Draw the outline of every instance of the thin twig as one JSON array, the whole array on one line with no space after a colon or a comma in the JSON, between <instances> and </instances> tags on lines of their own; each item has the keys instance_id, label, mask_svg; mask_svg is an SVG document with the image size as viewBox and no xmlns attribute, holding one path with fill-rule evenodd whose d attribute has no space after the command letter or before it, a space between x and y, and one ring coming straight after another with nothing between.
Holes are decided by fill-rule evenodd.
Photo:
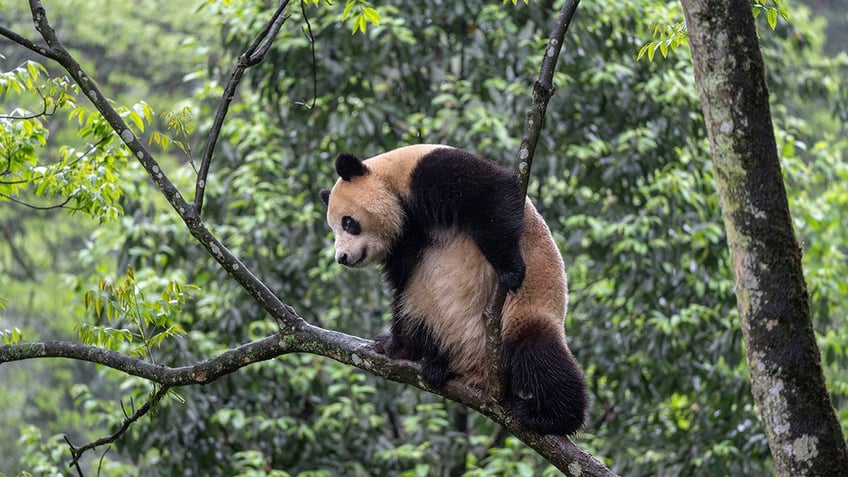
<instances>
[{"instance_id":1,"label":"thin twig","mask_svg":"<svg viewBox=\"0 0 848 477\"><path fill-rule=\"evenodd\" d=\"M170 388L167 386L160 386L158 390L150 396L146 403L132 414L124 419L118 429L113 433L81 446L76 446L72 444L67 436L64 437L69 446L72 456L72 460L69 465L79 467L79 460L85 452L106 444L110 444L116 441L129 429L130 425L148 413L163 398Z\"/></svg>"},{"instance_id":2,"label":"thin twig","mask_svg":"<svg viewBox=\"0 0 848 477\"><path fill-rule=\"evenodd\" d=\"M202 157L195 189L194 206L199 216L201 214L208 174L212 156L230 105L234 99L236 90L246 69L260 63L269 49L280 29L289 16L283 14L290 1L291 0L281 0L275 12L252 43L238 59L236 65L226 86L217 110L213 120Z\"/></svg>"},{"instance_id":3,"label":"thin twig","mask_svg":"<svg viewBox=\"0 0 848 477\"><path fill-rule=\"evenodd\" d=\"M102 474L101 473L106 453L107 454L111 448L111 446L105 449L101 455L99 460L97 474L98 477Z\"/></svg>"},{"instance_id":4,"label":"thin twig","mask_svg":"<svg viewBox=\"0 0 848 477\"><path fill-rule=\"evenodd\" d=\"M29 120L37 118L44 116L53 116L58 108L58 104L54 103L52 106L52 110L48 113L48 104L47 97L42 93L40 89L35 90L39 96L42 100L42 111L39 113L33 113L25 115L18 116L13 114L11 115L0 115L0 119L13 120Z\"/></svg>"},{"instance_id":5,"label":"thin twig","mask_svg":"<svg viewBox=\"0 0 848 477\"><path fill-rule=\"evenodd\" d=\"M79 463L77 459L73 459L71 464L68 465L73 467L77 470L77 474L81 477L85 476ZM64 435L64 439L69 447L73 457L75 446L71 442L68 436Z\"/></svg>"},{"instance_id":6,"label":"thin twig","mask_svg":"<svg viewBox=\"0 0 848 477\"><path fill-rule=\"evenodd\" d=\"M4 193L0 193L0 197L2 197L16 204L24 206L31 209L45 211L53 210L61 208L65 208L65 206L71 199L70 195L62 202L58 204L47 206L40 206L26 202L13 196ZM71 210L79 210L79 208L68 208Z\"/></svg>"},{"instance_id":7,"label":"thin twig","mask_svg":"<svg viewBox=\"0 0 848 477\"><path fill-rule=\"evenodd\" d=\"M301 10L304 21L306 25L304 33L310 45L311 51L311 57L312 61L311 65L313 85L313 93L310 105L303 101L297 101L296 103L308 109L312 109L315 105L317 97L317 65L315 47L315 40L309 19L306 12L306 1L301 1Z\"/></svg>"}]
</instances>

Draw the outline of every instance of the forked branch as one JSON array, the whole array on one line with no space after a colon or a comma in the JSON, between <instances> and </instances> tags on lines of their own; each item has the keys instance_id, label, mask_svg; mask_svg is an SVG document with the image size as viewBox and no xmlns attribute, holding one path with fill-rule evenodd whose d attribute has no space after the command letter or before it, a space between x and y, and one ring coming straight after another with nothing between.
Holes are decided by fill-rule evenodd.
<instances>
[{"instance_id":1,"label":"forked branch","mask_svg":"<svg viewBox=\"0 0 848 477\"><path fill-rule=\"evenodd\" d=\"M125 410L125 418L117 430L111 434L81 446L77 446L72 443L66 434L65 440L69 447L72 455L72 460L68 465L77 468L78 472L82 475L81 469L78 464L80 459L87 451L92 450L100 446L111 444L115 442L127 431L132 424L145 415L159 403L169 390L167 386L159 386L158 390L152 394L145 403L131 414L127 414Z\"/></svg>"},{"instance_id":2,"label":"forked branch","mask_svg":"<svg viewBox=\"0 0 848 477\"><path fill-rule=\"evenodd\" d=\"M253 42L239 58L225 89L213 120L202 157L196 184L194 204L198 216L200 216L202 208L209 169L214 150L230 105L235 97L236 91L246 69L260 63L271 46L280 29L289 16L284 14L290 0L281 0L273 15Z\"/></svg>"}]
</instances>

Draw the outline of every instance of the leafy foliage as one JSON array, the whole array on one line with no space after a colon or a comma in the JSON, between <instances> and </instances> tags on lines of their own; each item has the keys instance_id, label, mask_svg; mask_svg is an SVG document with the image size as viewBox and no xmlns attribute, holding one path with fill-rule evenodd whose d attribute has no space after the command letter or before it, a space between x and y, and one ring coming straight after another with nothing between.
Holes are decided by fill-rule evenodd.
<instances>
[{"instance_id":1,"label":"leafy foliage","mask_svg":"<svg viewBox=\"0 0 848 477\"><path fill-rule=\"evenodd\" d=\"M164 117L168 129L174 131L174 138L153 130L148 143L157 145L166 151L172 143L183 152L193 167L195 167L190 143L188 140L195 128L191 106L183 106L179 111L166 113Z\"/></svg>"},{"instance_id":2,"label":"leafy foliage","mask_svg":"<svg viewBox=\"0 0 848 477\"><path fill-rule=\"evenodd\" d=\"M651 31L653 41L646 42L639 51L637 56L637 60L647 56L648 61L652 61L658 49L664 58L668 57L669 52L679 47L688 45L688 36L685 21L681 21L674 24L668 25L655 24Z\"/></svg>"},{"instance_id":3,"label":"leafy foliage","mask_svg":"<svg viewBox=\"0 0 848 477\"><path fill-rule=\"evenodd\" d=\"M789 23L790 20L788 11L783 0L754 0L753 5L753 13L755 18L761 14L765 13L769 27L773 30L777 27L778 17L779 16ZM774 5L769 5L770 2Z\"/></svg>"},{"instance_id":4,"label":"leafy foliage","mask_svg":"<svg viewBox=\"0 0 848 477\"><path fill-rule=\"evenodd\" d=\"M131 328L118 328L81 323L78 329L79 336L83 343L115 349L120 349L119 345L124 343L132 345L134 341L139 343L126 351L133 356L146 357L152 361L151 349L160 347L165 340L185 334L185 330L178 324L173 323L173 316L178 313L186 302L188 290L177 281L170 281L157 299L153 300L147 299L143 290L153 288L148 284L137 282L132 268L128 268L125 279L116 284L101 279L97 290L89 290L84 296L83 301L86 311L93 313L98 322L104 320L110 324L125 324Z\"/></svg>"},{"instance_id":5,"label":"leafy foliage","mask_svg":"<svg viewBox=\"0 0 848 477\"><path fill-rule=\"evenodd\" d=\"M644 58L651 62L658 49L664 58L667 58L670 52L682 46L688 46L688 34L685 19L672 24L658 23L653 24L651 28L651 41L647 41L638 51L637 60ZM764 13L769 27L773 30L777 29L778 15L787 22L791 21L789 12L782 0L754 0L752 10L755 18ZM682 14L679 3L670 4L653 4L652 13L664 19L673 18L681 18ZM774 6L768 5L773 2Z\"/></svg>"},{"instance_id":6,"label":"leafy foliage","mask_svg":"<svg viewBox=\"0 0 848 477\"><path fill-rule=\"evenodd\" d=\"M356 33L357 31L366 32L367 24L379 25L381 19L377 10L372 7L368 6L368 2L361 0L347 0L342 15L342 20L349 20L352 25L352 33ZM318 4L320 0L313 0L313 4Z\"/></svg>"},{"instance_id":7,"label":"leafy foliage","mask_svg":"<svg viewBox=\"0 0 848 477\"><path fill-rule=\"evenodd\" d=\"M0 330L0 339L6 344L14 344L26 340L26 333L22 330L17 327L16 328Z\"/></svg>"},{"instance_id":8,"label":"leafy foliage","mask_svg":"<svg viewBox=\"0 0 848 477\"><path fill-rule=\"evenodd\" d=\"M76 103L77 86L72 86L67 78L41 78L48 73L42 65L30 61L4 74L0 80L0 94L23 100L29 95L39 96L42 110L35 112L22 108L15 108L8 114L0 115L0 153L5 164L0 173L0 201L7 200L25 203L23 198L28 196L57 198L63 201L56 205L34 207L47 208L66 208L104 219L115 219L120 215L121 181L115 173L117 165L126 161L127 155L116 135L98 113ZM81 149L62 145L58 150L58 160L44 160L43 150L47 144L49 133L46 121L58 111L68 111L67 121L77 123L79 140L86 141ZM150 120L150 109L143 102L130 109L120 107L120 114L140 131L144 131L144 122Z\"/></svg>"}]
</instances>

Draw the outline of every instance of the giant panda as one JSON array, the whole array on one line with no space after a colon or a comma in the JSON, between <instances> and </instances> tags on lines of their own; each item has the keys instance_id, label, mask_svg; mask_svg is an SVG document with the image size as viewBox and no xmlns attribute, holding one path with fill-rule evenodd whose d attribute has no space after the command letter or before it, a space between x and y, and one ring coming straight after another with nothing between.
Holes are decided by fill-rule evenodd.
<instances>
[{"instance_id":1,"label":"giant panda","mask_svg":"<svg viewBox=\"0 0 848 477\"><path fill-rule=\"evenodd\" d=\"M393 295L390 333L376 337L375 350L391 358L420 360L424 378L430 386L439 387L455 376L482 388L489 384L484 311L498 282L509 291L503 308L502 333L505 396L522 425L540 434L572 435L582 427L586 415L587 399L585 379L566 343L563 322L567 306L567 288L563 262L547 226L530 201L523 198L516 174L461 149L439 145L413 145L392 150L363 161L347 152L336 157L335 167L339 177L332 189L323 189L319 195L328 207L327 220L335 238L335 260L342 265L355 268L380 263L384 278Z\"/></svg>"}]
</instances>

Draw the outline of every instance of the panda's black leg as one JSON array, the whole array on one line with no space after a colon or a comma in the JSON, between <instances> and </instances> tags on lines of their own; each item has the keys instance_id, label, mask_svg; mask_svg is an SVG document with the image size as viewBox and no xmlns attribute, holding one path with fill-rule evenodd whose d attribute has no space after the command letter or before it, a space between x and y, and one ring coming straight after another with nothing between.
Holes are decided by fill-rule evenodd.
<instances>
[{"instance_id":1,"label":"panda's black leg","mask_svg":"<svg viewBox=\"0 0 848 477\"><path fill-rule=\"evenodd\" d=\"M423 338L415 331L415 327L409 325L409 319L404 316L394 316L389 333L378 335L375 339L375 343L374 348L377 353L384 354L388 357L394 359L420 360L424 355L426 343L423 342Z\"/></svg>"},{"instance_id":2,"label":"panda's black leg","mask_svg":"<svg viewBox=\"0 0 848 477\"><path fill-rule=\"evenodd\" d=\"M450 378L454 377L454 373L449 370L449 359L448 354L442 351L436 346L426 352L422 360L422 373L427 384L436 388L441 388Z\"/></svg>"},{"instance_id":3,"label":"panda's black leg","mask_svg":"<svg viewBox=\"0 0 848 477\"><path fill-rule=\"evenodd\" d=\"M423 379L431 386L438 388L443 386L447 380L454 376L449 367L449 355L442 350L433 335L424 325L410 325L408 318L402 316L393 318L392 326L389 333L378 335L375 339L374 350L378 353L383 354L392 359L404 359L421 362Z\"/></svg>"},{"instance_id":4,"label":"panda's black leg","mask_svg":"<svg viewBox=\"0 0 848 477\"><path fill-rule=\"evenodd\" d=\"M438 388L442 387L451 376L449 369L449 357L447 353L443 351L439 343L428 327L422 325L415 327L412 335L415 342L419 344L422 352L421 360L422 372L425 381L431 386Z\"/></svg>"},{"instance_id":5,"label":"panda's black leg","mask_svg":"<svg viewBox=\"0 0 848 477\"><path fill-rule=\"evenodd\" d=\"M526 268L521 252L520 242L524 229L524 200L516 184L508 183L498 189L499 194L493 193L487 197L481 198L477 204L468 203L465 207L467 213L465 229L478 246L485 257L494 268L500 283L510 291L515 291L522 285L525 276Z\"/></svg>"},{"instance_id":6,"label":"panda's black leg","mask_svg":"<svg viewBox=\"0 0 848 477\"><path fill-rule=\"evenodd\" d=\"M480 245L478 244L483 254L492 265L498 277L499 283L510 291L515 291L522 285L526 272L526 266L521 253L517 240L514 245L508 244L500 244L496 246Z\"/></svg>"}]
</instances>

